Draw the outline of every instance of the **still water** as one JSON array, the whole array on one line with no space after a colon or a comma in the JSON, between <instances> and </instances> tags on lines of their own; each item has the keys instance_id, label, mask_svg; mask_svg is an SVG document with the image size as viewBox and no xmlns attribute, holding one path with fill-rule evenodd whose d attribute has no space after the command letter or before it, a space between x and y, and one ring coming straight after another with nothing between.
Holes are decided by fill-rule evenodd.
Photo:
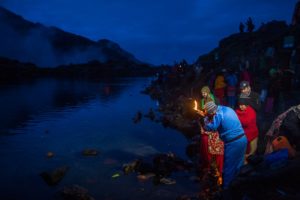
<instances>
[{"instance_id":1,"label":"still water","mask_svg":"<svg viewBox=\"0 0 300 200\"><path fill-rule=\"evenodd\" d=\"M187 159L184 151L189 141L180 132L164 127L160 124L144 117L139 123L135 124L132 119L139 110L145 115L151 109L157 110L157 103L141 92L151 81L147 78L131 78L94 82L48 79L43 79L21 84L0 86L0 108L1 112L0 121L0 199L7 200L40 199L61 199L59 191L66 186L78 185L88 189L90 195L97 199L176 199L179 195L196 193L199 186L188 179L192 174L180 173L173 173L172 178L176 180L176 185L154 185L151 180L142 182L138 180L135 173L123 176L122 165L130 162L137 158L146 158L159 153L173 152L182 158ZM61 182L54 186L48 186L39 175L42 171L48 171L63 166L68 166L69 170ZM97 149L100 153L94 157L85 157L80 153L87 148ZM50 151L56 155L50 159L45 156ZM116 173L120 173L119 177L111 178Z\"/></svg>"}]
</instances>

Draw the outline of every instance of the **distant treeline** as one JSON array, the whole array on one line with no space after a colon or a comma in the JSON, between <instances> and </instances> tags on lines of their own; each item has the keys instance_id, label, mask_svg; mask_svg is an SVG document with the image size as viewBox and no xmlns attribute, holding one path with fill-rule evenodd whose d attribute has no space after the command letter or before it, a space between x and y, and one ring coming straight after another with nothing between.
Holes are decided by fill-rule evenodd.
<instances>
[{"instance_id":1,"label":"distant treeline","mask_svg":"<svg viewBox=\"0 0 300 200\"><path fill-rule=\"evenodd\" d=\"M88 63L84 64L74 64L64 65L53 68L41 68L31 63L22 63L18 61L5 58L0 58L0 83L6 82L27 80L29 79L43 77L56 77L71 78L90 79L94 79L108 77L140 76L149 76L153 75L161 69L158 67L154 67L147 64L139 64L130 62L122 61L109 61L105 63L102 63L98 61L92 61Z\"/></svg>"}]
</instances>

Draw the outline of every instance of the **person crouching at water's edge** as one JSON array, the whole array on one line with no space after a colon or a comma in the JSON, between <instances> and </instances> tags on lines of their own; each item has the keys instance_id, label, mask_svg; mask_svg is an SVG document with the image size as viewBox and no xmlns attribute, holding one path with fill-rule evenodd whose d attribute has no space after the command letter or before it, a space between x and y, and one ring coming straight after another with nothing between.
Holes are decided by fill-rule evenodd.
<instances>
[{"instance_id":1,"label":"person crouching at water's edge","mask_svg":"<svg viewBox=\"0 0 300 200\"><path fill-rule=\"evenodd\" d=\"M224 155L223 178L223 188L226 189L229 187L230 183L238 172L240 168L244 162L244 155L246 150L247 144L247 140L244 131L240 122L235 112L232 108L224 106L218 105L218 106L213 102L207 102L204 107L205 112L203 112L204 118L204 127L203 127L205 131L218 131L220 136L224 143Z\"/></svg>"},{"instance_id":2,"label":"person crouching at water's edge","mask_svg":"<svg viewBox=\"0 0 300 200\"><path fill-rule=\"evenodd\" d=\"M219 138L219 135L217 131L209 132L211 131L204 131L202 127L203 123L201 123L202 119L199 121L199 125L201 128L201 139L200 152L202 167L205 168L210 168L213 159L215 159L218 171L222 176L223 167L224 153L224 145L223 141ZM215 98L208 86L204 86L201 90L200 109L196 108L196 113L200 112L199 115L201 112L199 111L204 111L204 106L206 103L211 101L216 103ZM220 177L220 184L222 179Z\"/></svg>"}]
</instances>

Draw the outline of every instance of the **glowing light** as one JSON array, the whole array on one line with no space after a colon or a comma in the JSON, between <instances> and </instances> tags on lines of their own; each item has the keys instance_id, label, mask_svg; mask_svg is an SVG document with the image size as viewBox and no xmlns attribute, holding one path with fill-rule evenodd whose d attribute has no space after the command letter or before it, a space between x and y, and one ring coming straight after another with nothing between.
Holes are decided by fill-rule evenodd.
<instances>
[{"instance_id":1,"label":"glowing light","mask_svg":"<svg viewBox=\"0 0 300 200\"><path fill-rule=\"evenodd\" d=\"M196 100L194 100L194 110L198 110L198 104Z\"/></svg>"}]
</instances>

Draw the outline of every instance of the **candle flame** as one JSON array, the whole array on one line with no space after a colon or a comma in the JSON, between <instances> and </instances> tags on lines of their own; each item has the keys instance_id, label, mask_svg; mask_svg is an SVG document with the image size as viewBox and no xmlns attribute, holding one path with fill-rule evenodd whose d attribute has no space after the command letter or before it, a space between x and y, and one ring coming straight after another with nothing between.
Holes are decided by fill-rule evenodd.
<instances>
[{"instance_id":1,"label":"candle flame","mask_svg":"<svg viewBox=\"0 0 300 200\"><path fill-rule=\"evenodd\" d=\"M223 181L222 176L218 169L216 169L216 172L215 177L217 177L217 183L220 187L221 186Z\"/></svg>"},{"instance_id":2,"label":"candle flame","mask_svg":"<svg viewBox=\"0 0 300 200\"><path fill-rule=\"evenodd\" d=\"M194 110L198 110L198 104L196 100L194 100Z\"/></svg>"}]
</instances>

